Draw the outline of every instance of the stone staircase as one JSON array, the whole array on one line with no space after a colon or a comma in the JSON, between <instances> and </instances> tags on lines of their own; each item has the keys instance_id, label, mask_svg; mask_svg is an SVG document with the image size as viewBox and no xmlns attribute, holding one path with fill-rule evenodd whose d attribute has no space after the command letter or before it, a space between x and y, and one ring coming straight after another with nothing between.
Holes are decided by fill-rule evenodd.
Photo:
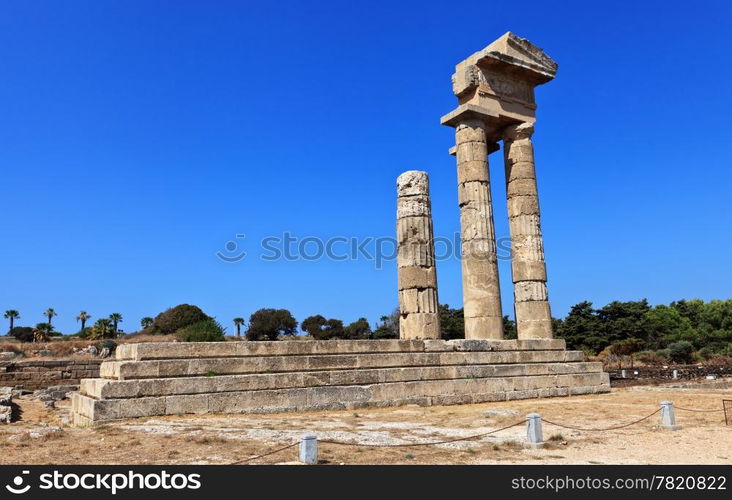
<instances>
[{"instance_id":1,"label":"stone staircase","mask_svg":"<svg viewBox=\"0 0 732 500\"><path fill-rule=\"evenodd\" d=\"M563 339L497 340L405 340L234 342L206 343L144 343L119 345L115 359L101 363L100 378L82 380L79 392L72 395L72 420L75 425L89 425L99 422L144 416L213 413L264 413L409 405L442 405L606 392L610 391L608 375L602 371L602 363L586 362L580 351L566 351Z\"/></svg>"}]
</instances>

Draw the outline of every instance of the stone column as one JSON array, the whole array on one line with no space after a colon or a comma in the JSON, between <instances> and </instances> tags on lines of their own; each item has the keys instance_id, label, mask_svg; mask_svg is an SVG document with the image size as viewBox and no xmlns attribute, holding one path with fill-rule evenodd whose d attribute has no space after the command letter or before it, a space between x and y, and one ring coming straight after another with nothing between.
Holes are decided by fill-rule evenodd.
<instances>
[{"instance_id":1,"label":"stone column","mask_svg":"<svg viewBox=\"0 0 732 500\"><path fill-rule=\"evenodd\" d=\"M460 122L456 128L456 149L459 201L461 216L461 228L463 300L465 327L465 338L470 339L503 339L503 323L496 251L496 247L488 164L488 154L498 149L494 143L488 144L484 124L479 120L467 119Z\"/></svg>"},{"instance_id":2,"label":"stone column","mask_svg":"<svg viewBox=\"0 0 732 500\"><path fill-rule=\"evenodd\" d=\"M553 338L551 316L546 284L547 278L540 222L540 214L532 143L533 125L526 123L507 127L504 132L504 146L509 224L512 249L512 278L514 285L515 313L519 339L542 338Z\"/></svg>"},{"instance_id":3,"label":"stone column","mask_svg":"<svg viewBox=\"0 0 732 500\"><path fill-rule=\"evenodd\" d=\"M440 330L433 230L429 192L429 180L426 172L418 171L407 171L397 178L397 258L400 316L400 339L440 339Z\"/></svg>"}]
</instances>

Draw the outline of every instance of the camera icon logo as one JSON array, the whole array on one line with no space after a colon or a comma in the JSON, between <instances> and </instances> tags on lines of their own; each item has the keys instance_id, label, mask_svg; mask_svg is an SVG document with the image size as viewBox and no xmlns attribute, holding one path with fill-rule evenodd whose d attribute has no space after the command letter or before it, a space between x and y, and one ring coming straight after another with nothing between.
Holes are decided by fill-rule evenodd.
<instances>
[{"instance_id":1,"label":"camera icon logo","mask_svg":"<svg viewBox=\"0 0 732 500\"><path fill-rule=\"evenodd\" d=\"M30 490L31 486L27 485L23 486L24 482L24 478L23 475L29 475L29 470L25 470L19 475L14 477L12 481L12 485L6 485L6 489L10 492L14 494L23 494Z\"/></svg>"}]
</instances>

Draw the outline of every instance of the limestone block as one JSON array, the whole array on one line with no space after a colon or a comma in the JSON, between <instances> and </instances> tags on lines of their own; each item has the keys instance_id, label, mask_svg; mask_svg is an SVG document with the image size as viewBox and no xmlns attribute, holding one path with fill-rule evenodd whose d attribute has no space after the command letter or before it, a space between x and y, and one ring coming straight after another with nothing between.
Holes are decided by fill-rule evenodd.
<instances>
[{"instance_id":1,"label":"limestone block","mask_svg":"<svg viewBox=\"0 0 732 500\"><path fill-rule=\"evenodd\" d=\"M411 245L420 244L431 245L433 241L433 236L432 223L430 217L405 217L397 220L397 243L400 245L404 244Z\"/></svg>"},{"instance_id":2,"label":"limestone block","mask_svg":"<svg viewBox=\"0 0 732 500\"><path fill-rule=\"evenodd\" d=\"M456 150L457 160L459 163L473 161L481 161L485 162L488 155L487 144L481 141L473 141L467 142L458 143Z\"/></svg>"},{"instance_id":3,"label":"limestone block","mask_svg":"<svg viewBox=\"0 0 732 500\"><path fill-rule=\"evenodd\" d=\"M519 302L515 303L516 315L517 321L528 320L551 320L551 316L549 304L547 301L533 301L529 302Z\"/></svg>"},{"instance_id":4,"label":"limestone block","mask_svg":"<svg viewBox=\"0 0 732 500\"><path fill-rule=\"evenodd\" d=\"M525 161L515 161L510 159L506 161L505 173L506 171L506 178L513 182L518 179L527 179L536 180L536 174L533 162Z\"/></svg>"},{"instance_id":5,"label":"limestone block","mask_svg":"<svg viewBox=\"0 0 732 500\"><path fill-rule=\"evenodd\" d=\"M502 317L493 316L495 317L465 317L465 324L466 336L470 335L469 338L480 339L499 339L503 338L503 328Z\"/></svg>"},{"instance_id":6,"label":"limestone block","mask_svg":"<svg viewBox=\"0 0 732 500\"><path fill-rule=\"evenodd\" d=\"M467 205L461 211L460 217L461 223L461 236L464 241L468 241L478 239L486 239L487 235L494 234L493 224L492 226L493 216L490 205L477 206Z\"/></svg>"},{"instance_id":7,"label":"limestone block","mask_svg":"<svg viewBox=\"0 0 732 500\"><path fill-rule=\"evenodd\" d=\"M540 218L538 214L533 214L531 215L521 215L513 217L509 219L512 238L517 239L522 236L538 236L540 241L541 239Z\"/></svg>"},{"instance_id":8,"label":"limestone block","mask_svg":"<svg viewBox=\"0 0 732 500\"><path fill-rule=\"evenodd\" d=\"M404 197L398 198L397 205L397 219L408 217L421 217L428 216L431 212L430 201L428 197L421 195L423 196Z\"/></svg>"},{"instance_id":9,"label":"limestone block","mask_svg":"<svg viewBox=\"0 0 732 500\"><path fill-rule=\"evenodd\" d=\"M409 267L433 267L435 264L434 254L431 246L419 244L415 245L399 245L397 249L397 262L398 268Z\"/></svg>"},{"instance_id":10,"label":"limestone block","mask_svg":"<svg viewBox=\"0 0 732 500\"><path fill-rule=\"evenodd\" d=\"M397 192L399 197L422 195L429 195L429 179L427 173L422 171L411 170L403 173L397 178Z\"/></svg>"},{"instance_id":11,"label":"limestone block","mask_svg":"<svg viewBox=\"0 0 732 500\"><path fill-rule=\"evenodd\" d=\"M190 414L206 414L209 410L209 405L208 401L209 397L207 394L188 394L182 395L168 396L164 398L165 410L165 415Z\"/></svg>"},{"instance_id":12,"label":"limestone block","mask_svg":"<svg viewBox=\"0 0 732 500\"><path fill-rule=\"evenodd\" d=\"M514 284L514 293L516 302L539 301L548 301L548 296L546 283L542 281L522 281Z\"/></svg>"},{"instance_id":13,"label":"limestone block","mask_svg":"<svg viewBox=\"0 0 732 500\"><path fill-rule=\"evenodd\" d=\"M490 179L489 176L488 165L486 159L471 161L459 161L457 168L458 185L468 182L475 181L488 183Z\"/></svg>"},{"instance_id":14,"label":"limestone block","mask_svg":"<svg viewBox=\"0 0 732 500\"><path fill-rule=\"evenodd\" d=\"M469 260L471 266L478 266L467 270L469 274L476 272L482 269L486 269L489 274L497 279L497 274L482 265L478 263L481 261L486 261L490 263L494 263L496 258L496 253L495 240L480 238L482 239L462 240L461 247L463 266L463 274L465 277L465 262Z\"/></svg>"},{"instance_id":15,"label":"limestone block","mask_svg":"<svg viewBox=\"0 0 732 500\"><path fill-rule=\"evenodd\" d=\"M468 142L486 142L486 134L484 128L484 124L479 120L463 120L456 128L456 144L459 145Z\"/></svg>"},{"instance_id":16,"label":"limestone block","mask_svg":"<svg viewBox=\"0 0 732 500\"><path fill-rule=\"evenodd\" d=\"M518 178L516 179L511 179L507 184L507 197L510 199L519 196L528 196L537 197L537 189L536 180L533 178Z\"/></svg>"},{"instance_id":17,"label":"limestone block","mask_svg":"<svg viewBox=\"0 0 732 500\"><path fill-rule=\"evenodd\" d=\"M546 281L547 279L545 263L542 261L519 261L514 258L512 261L512 274L514 281Z\"/></svg>"},{"instance_id":18,"label":"limestone block","mask_svg":"<svg viewBox=\"0 0 732 500\"><path fill-rule=\"evenodd\" d=\"M508 211L509 217L513 217L521 215L539 215L539 206L537 197L533 196L514 196L508 199Z\"/></svg>"},{"instance_id":19,"label":"limestone block","mask_svg":"<svg viewBox=\"0 0 732 500\"><path fill-rule=\"evenodd\" d=\"M400 318L400 332L407 338L432 339L440 338L439 313L410 313L408 314L402 314Z\"/></svg>"},{"instance_id":20,"label":"limestone block","mask_svg":"<svg viewBox=\"0 0 732 500\"><path fill-rule=\"evenodd\" d=\"M436 287L436 271L434 267L420 267L412 266L399 269L398 276L398 284L399 290L407 290L405 289Z\"/></svg>"},{"instance_id":21,"label":"limestone block","mask_svg":"<svg viewBox=\"0 0 732 500\"><path fill-rule=\"evenodd\" d=\"M491 203L490 191L488 182L475 180L462 183L458 185L458 202L461 207L467 205L480 207Z\"/></svg>"},{"instance_id":22,"label":"limestone block","mask_svg":"<svg viewBox=\"0 0 732 500\"><path fill-rule=\"evenodd\" d=\"M484 297L471 297L464 302L464 318L494 317L502 317L502 311L500 307L499 297L488 295Z\"/></svg>"}]
</instances>

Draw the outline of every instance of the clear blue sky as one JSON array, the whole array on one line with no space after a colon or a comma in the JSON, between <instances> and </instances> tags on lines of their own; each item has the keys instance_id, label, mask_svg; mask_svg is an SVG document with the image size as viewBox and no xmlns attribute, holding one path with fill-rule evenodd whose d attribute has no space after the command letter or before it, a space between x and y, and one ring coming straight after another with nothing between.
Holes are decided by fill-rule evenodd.
<instances>
[{"instance_id":1,"label":"clear blue sky","mask_svg":"<svg viewBox=\"0 0 732 500\"><path fill-rule=\"evenodd\" d=\"M403 170L420 169L430 172L436 234L449 236L459 230L455 166L447 151L454 141L453 130L439 125L439 117L456 107L449 80L455 64L509 30L539 45L560 64L556 80L536 90L539 107L535 144L553 315L564 316L572 304L586 299L598 303L647 297L653 304L694 297L730 298L732 230L730 149L732 9L727 2L450 2L34 1L0 2L0 166L3 176L0 309L20 309L22 326L43 321L42 310L56 308L56 324L65 333L79 328L73 317L83 308L97 318L120 311L127 331L135 330L140 318L179 303L194 303L226 324L261 307L288 307L299 320L316 313L351 321L363 315L373 322L397 305L395 262L376 270L373 261L262 261L259 240L288 231L299 238L394 236L396 178ZM453 258L438 265L440 301L457 307L461 304L460 264ZM507 236L501 153L491 155L498 238ZM239 233L247 234L236 249L249 252L243 261L227 264L214 255ZM510 267L505 260L500 266L505 312L512 310Z\"/></svg>"}]
</instances>

